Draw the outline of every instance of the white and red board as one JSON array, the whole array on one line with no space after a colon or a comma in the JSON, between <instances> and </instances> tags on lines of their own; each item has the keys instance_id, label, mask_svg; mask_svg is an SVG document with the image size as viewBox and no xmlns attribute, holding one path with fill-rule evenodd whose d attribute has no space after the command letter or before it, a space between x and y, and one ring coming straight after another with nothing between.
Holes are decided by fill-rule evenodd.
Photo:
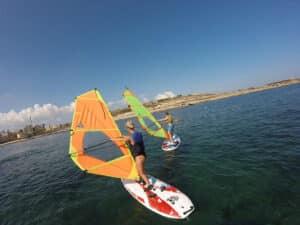
<instances>
[{"instance_id":1,"label":"white and red board","mask_svg":"<svg viewBox=\"0 0 300 225\"><path fill-rule=\"evenodd\" d=\"M178 149L181 143L181 141L180 137L175 134L173 136L174 143L172 143L168 140L164 140L161 147L163 149L161 150L168 151L172 151L177 149L177 147Z\"/></svg>"},{"instance_id":2,"label":"white and red board","mask_svg":"<svg viewBox=\"0 0 300 225\"><path fill-rule=\"evenodd\" d=\"M133 180L121 179L124 187L137 201L149 209L158 214L165 217L175 219L184 219L188 217L194 210L194 206L191 200L183 193L175 187L168 184L150 175L148 175L149 180L154 187L151 191L144 192L145 186Z\"/></svg>"}]
</instances>

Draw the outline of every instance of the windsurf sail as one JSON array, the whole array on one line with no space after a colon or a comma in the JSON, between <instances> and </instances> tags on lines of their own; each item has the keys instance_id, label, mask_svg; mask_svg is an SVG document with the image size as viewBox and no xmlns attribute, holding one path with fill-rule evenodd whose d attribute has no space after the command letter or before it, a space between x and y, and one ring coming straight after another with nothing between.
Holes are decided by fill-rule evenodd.
<instances>
[{"instance_id":1,"label":"windsurf sail","mask_svg":"<svg viewBox=\"0 0 300 225\"><path fill-rule=\"evenodd\" d=\"M108 108L99 91L95 89L78 96L75 100L75 104L73 117L70 134L70 140L69 155L74 162L80 169L93 174L120 178L133 179L137 179L138 175L135 162L127 145L121 133ZM91 155L85 150L84 141L85 135L89 132L101 132L117 146L120 151L120 156L109 160L102 159Z\"/></svg>"},{"instance_id":2,"label":"windsurf sail","mask_svg":"<svg viewBox=\"0 0 300 225\"><path fill-rule=\"evenodd\" d=\"M150 112L132 92L128 88L124 91L123 95L130 108L135 114L139 122L144 130L149 134L156 137L164 138L168 138L168 135L166 131ZM149 120L152 122L151 126L147 125L145 120Z\"/></svg>"}]
</instances>

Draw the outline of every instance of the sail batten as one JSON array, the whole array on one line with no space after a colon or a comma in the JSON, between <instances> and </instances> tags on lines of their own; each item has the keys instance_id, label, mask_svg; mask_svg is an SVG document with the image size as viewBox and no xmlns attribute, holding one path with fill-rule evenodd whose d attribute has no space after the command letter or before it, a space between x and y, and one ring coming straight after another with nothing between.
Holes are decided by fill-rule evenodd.
<instances>
[{"instance_id":1,"label":"sail batten","mask_svg":"<svg viewBox=\"0 0 300 225\"><path fill-rule=\"evenodd\" d=\"M127 145L125 142L124 138L120 138L122 135L118 127L110 113L106 104L98 90L92 90L81 95L76 98L72 123L71 127L69 155L74 162L80 169L93 174L114 177L118 178L137 179L138 175L135 162ZM98 132L103 134L117 146L120 152L120 155L108 160L103 159L98 156L93 156L86 153L84 146L84 138L88 132ZM100 147L99 151L101 151Z\"/></svg>"}]
</instances>

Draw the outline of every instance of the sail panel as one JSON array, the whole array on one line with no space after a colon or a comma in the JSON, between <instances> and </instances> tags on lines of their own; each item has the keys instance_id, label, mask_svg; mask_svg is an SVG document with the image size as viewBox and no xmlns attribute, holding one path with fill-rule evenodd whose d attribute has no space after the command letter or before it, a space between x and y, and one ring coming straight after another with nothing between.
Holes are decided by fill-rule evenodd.
<instances>
[{"instance_id":1,"label":"sail panel","mask_svg":"<svg viewBox=\"0 0 300 225\"><path fill-rule=\"evenodd\" d=\"M166 131L145 106L141 103L139 99L127 88L124 92L123 95L131 110L133 111L142 127L147 133L153 136L163 138L168 138L168 135ZM153 125L151 127L146 124L145 120L149 120L152 121Z\"/></svg>"},{"instance_id":2,"label":"sail panel","mask_svg":"<svg viewBox=\"0 0 300 225\"><path fill-rule=\"evenodd\" d=\"M121 138L122 135L109 110L100 93L95 89L77 97L75 101L75 105L71 129L70 146L69 153L71 158L78 167L86 172L94 174L114 177L118 178L137 179L138 175L135 162L127 145L124 139ZM101 132L117 146L121 153L121 156L111 160L107 161L100 158L89 155L84 148L84 139L87 132Z\"/></svg>"}]
</instances>

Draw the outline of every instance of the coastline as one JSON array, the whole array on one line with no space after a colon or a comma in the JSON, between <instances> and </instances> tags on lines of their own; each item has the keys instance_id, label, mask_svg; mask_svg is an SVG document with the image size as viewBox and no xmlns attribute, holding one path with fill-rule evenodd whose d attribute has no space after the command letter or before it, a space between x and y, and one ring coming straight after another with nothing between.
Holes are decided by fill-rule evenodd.
<instances>
[{"instance_id":1,"label":"coastline","mask_svg":"<svg viewBox=\"0 0 300 225\"><path fill-rule=\"evenodd\" d=\"M155 112L159 112L179 108L187 107L193 105L211 101L242 95L257 92L266 90L276 88L282 87L294 84L300 84L300 78L293 78L295 79L290 79L272 83L268 84L258 87L232 91L216 94L192 94L184 96L177 96L173 98L164 99L156 102L150 102L145 104L151 113ZM119 109L112 112L113 116L115 120L119 120L134 117L134 113L125 108L126 109ZM0 147L10 144L21 142L58 133L63 132L69 131L69 127L68 129L64 129L49 133L47 133L35 136L29 138L25 138L3 143L0 144Z\"/></svg>"},{"instance_id":2,"label":"coastline","mask_svg":"<svg viewBox=\"0 0 300 225\"><path fill-rule=\"evenodd\" d=\"M29 138L25 138L19 139L16 140L3 143L0 144L0 147L10 144L12 144L26 141L42 137L51 135L64 132L71 130L68 128L69 129L64 129L56 131L49 133L47 133L39 135L33 136Z\"/></svg>"},{"instance_id":3,"label":"coastline","mask_svg":"<svg viewBox=\"0 0 300 225\"><path fill-rule=\"evenodd\" d=\"M210 101L213 101L226 98L247 94L266 90L276 88L282 87L294 84L300 84L300 78L294 78L290 79L281 81L268 84L258 87L252 87L247 89L231 91L217 94L192 94L185 96L179 96L171 98L156 102L152 102L148 108L150 112L158 112L177 108L181 108ZM124 112L126 113L121 113L114 116L114 119L117 120L129 118L134 117L133 112Z\"/></svg>"}]
</instances>

